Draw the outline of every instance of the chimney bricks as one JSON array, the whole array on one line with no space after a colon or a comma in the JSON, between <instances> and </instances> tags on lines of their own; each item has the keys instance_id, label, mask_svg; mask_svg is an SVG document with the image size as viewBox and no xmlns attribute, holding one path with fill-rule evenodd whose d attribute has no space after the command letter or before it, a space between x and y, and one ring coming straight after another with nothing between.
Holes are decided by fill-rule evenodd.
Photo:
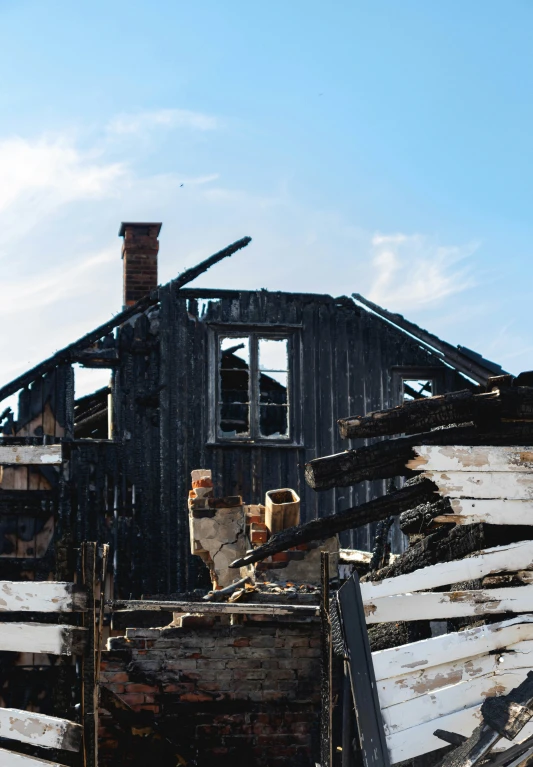
<instances>
[{"instance_id":1,"label":"chimney bricks","mask_svg":"<svg viewBox=\"0 0 533 767\"><path fill-rule=\"evenodd\" d=\"M159 246L158 238L162 223L144 223L122 222L118 235L124 238L122 249L122 258L124 263L123 280L123 301L124 307L130 306L156 288L158 284L157 261Z\"/></svg>"}]
</instances>

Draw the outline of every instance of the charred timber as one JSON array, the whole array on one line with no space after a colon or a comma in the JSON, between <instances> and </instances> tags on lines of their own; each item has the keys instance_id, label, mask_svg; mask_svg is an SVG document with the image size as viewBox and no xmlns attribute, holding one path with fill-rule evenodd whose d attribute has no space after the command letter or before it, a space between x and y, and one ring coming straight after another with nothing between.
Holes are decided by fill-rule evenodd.
<instances>
[{"instance_id":1,"label":"charred timber","mask_svg":"<svg viewBox=\"0 0 533 767\"><path fill-rule=\"evenodd\" d=\"M393 409L377 411L364 416L350 417L338 420L340 432L342 438L359 438L376 437L402 433L411 434L442 426L471 422L483 427L506 419L533 420L533 387L506 387L486 393L476 394L469 390L462 391L405 403Z\"/></svg>"},{"instance_id":2,"label":"charred timber","mask_svg":"<svg viewBox=\"0 0 533 767\"><path fill-rule=\"evenodd\" d=\"M474 426L451 426L426 432L379 442L370 445L315 459L306 464L305 475L307 484L316 491L353 485L365 480L386 479L397 476L411 477L415 473L405 468L407 462L415 457L414 445L529 445L533 443L533 422L518 422L516 423L496 423L492 428L478 428Z\"/></svg>"},{"instance_id":3,"label":"charred timber","mask_svg":"<svg viewBox=\"0 0 533 767\"><path fill-rule=\"evenodd\" d=\"M118 314L110 320L82 337L4 386L0 388L0 402L31 383L37 378L51 371L60 364L73 362L77 355L108 334L116 327L122 324L132 317L159 303L160 297L160 287ZM174 280L170 284L179 289L193 280L223 259L232 255L239 250L247 246L251 241L251 237L244 237L201 262L197 265L186 270Z\"/></svg>"},{"instance_id":4,"label":"charred timber","mask_svg":"<svg viewBox=\"0 0 533 767\"><path fill-rule=\"evenodd\" d=\"M399 522L400 528L405 535L417 535L428 531L437 525L433 523L434 518L451 512L452 511L450 502L448 498L441 498L435 502L428 502L417 506L404 512L400 515Z\"/></svg>"},{"instance_id":5,"label":"charred timber","mask_svg":"<svg viewBox=\"0 0 533 767\"><path fill-rule=\"evenodd\" d=\"M330 537L342 531L358 527L385 519L390 516L396 516L408 509L435 498L436 486L432 481L425 478L409 484L397 491L331 516L314 520L299 526L286 529L276 534L268 541L243 557L234 561L230 566L236 568L260 561L270 556L301 544Z\"/></svg>"}]
</instances>

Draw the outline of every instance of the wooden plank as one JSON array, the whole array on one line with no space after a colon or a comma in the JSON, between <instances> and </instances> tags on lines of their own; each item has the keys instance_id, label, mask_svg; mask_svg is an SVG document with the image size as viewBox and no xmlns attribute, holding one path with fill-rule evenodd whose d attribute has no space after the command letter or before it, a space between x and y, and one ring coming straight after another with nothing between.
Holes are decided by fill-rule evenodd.
<instances>
[{"instance_id":1,"label":"wooden plank","mask_svg":"<svg viewBox=\"0 0 533 767\"><path fill-rule=\"evenodd\" d=\"M232 603L197 602L177 601L132 600L107 601L105 605L115 612L127 612L137 610L192 613L246 614L289 615L306 617L319 616L319 607L310 605L295 605L268 603L263 604L250 602Z\"/></svg>"},{"instance_id":2,"label":"wooden plank","mask_svg":"<svg viewBox=\"0 0 533 767\"><path fill-rule=\"evenodd\" d=\"M376 679L380 680L400 676L415 670L423 670L444 663L449 663L462 659L499 650L522 641L533 640L533 616L525 615L504 621L432 638L372 653L373 663Z\"/></svg>"},{"instance_id":3,"label":"wooden plank","mask_svg":"<svg viewBox=\"0 0 533 767\"><path fill-rule=\"evenodd\" d=\"M421 475L431 480L436 484L441 495L456 498L473 498L477 499L496 498L519 500L533 500L533 473L489 472L458 472L452 471L448 472L426 471Z\"/></svg>"},{"instance_id":4,"label":"wooden plank","mask_svg":"<svg viewBox=\"0 0 533 767\"><path fill-rule=\"evenodd\" d=\"M508 612L517 613L531 611L533 603L533 585L515 587L439 593L438 592L405 594L380 598L367 601L364 606L367 624L402 621L421 620L438 620L479 615L495 614Z\"/></svg>"},{"instance_id":5,"label":"wooden plank","mask_svg":"<svg viewBox=\"0 0 533 767\"><path fill-rule=\"evenodd\" d=\"M387 737L387 744L391 763L393 764L439 749L443 747L443 741L432 734L437 729L442 729L469 737L481 721L480 706L474 706L464 710L453 713L408 729L393 733ZM516 740L512 743L503 739L495 746L494 751L505 750L516 742L522 742L533 735L533 723L529 722L524 728Z\"/></svg>"},{"instance_id":6,"label":"wooden plank","mask_svg":"<svg viewBox=\"0 0 533 767\"><path fill-rule=\"evenodd\" d=\"M0 748L0 764L4 767L66 767L59 763L28 756L27 755L10 751Z\"/></svg>"},{"instance_id":7,"label":"wooden plank","mask_svg":"<svg viewBox=\"0 0 533 767\"><path fill-rule=\"evenodd\" d=\"M38 713L19 710L11 708L0 708L0 737L14 740L46 748L56 748L71 751L78 751L80 747L83 727L68 720L49 716Z\"/></svg>"},{"instance_id":8,"label":"wooden plank","mask_svg":"<svg viewBox=\"0 0 533 767\"><path fill-rule=\"evenodd\" d=\"M533 669L533 640L527 640L507 647L500 652L461 658L448 663L443 663L421 670L413 670L411 672L377 681L381 710L433 692L441 688L489 675L501 675L519 669Z\"/></svg>"},{"instance_id":9,"label":"wooden plank","mask_svg":"<svg viewBox=\"0 0 533 767\"><path fill-rule=\"evenodd\" d=\"M451 498L450 503L453 513L435 517L434 522L444 524L448 523L455 524L470 524L483 523L501 525L533 525L533 502L525 500L491 499L465 499Z\"/></svg>"},{"instance_id":10,"label":"wooden plank","mask_svg":"<svg viewBox=\"0 0 533 767\"><path fill-rule=\"evenodd\" d=\"M338 593L339 605L344 638L348 656L348 664L357 720L362 757L365 767L388 767L389 761L372 660L365 623L363 606L357 573L356 573L342 586Z\"/></svg>"},{"instance_id":11,"label":"wooden plank","mask_svg":"<svg viewBox=\"0 0 533 767\"><path fill-rule=\"evenodd\" d=\"M361 584L361 592L364 603L372 599L434 588L463 581L478 579L497 572L514 572L518 570L527 570L533 568L533 541L521 541L509 545L490 548L464 559L440 563L416 570L416 571L380 581L369 581Z\"/></svg>"},{"instance_id":12,"label":"wooden plank","mask_svg":"<svg viewBox=\"0 0 533 767\"><path fill-rule=\"evenodd\" d=\"M406 467L412 470L418 470L444 472L454 471L467 472L490 472L494 471L517 472L533 472L533 447L501 446L492 446L422 445L413 447L416 456L407 462Z\"/></svg>"},{"instance_id":13,"label":"wooden plank","mask_svg":"<svg viewBox=\"0 0 533 767\"><path fill-rule=\"evenodd\" d=\"M485 698L509 693L512 689L520 684L526 676L526 672L522 669L499 675L490 674L445 687L441 689L383 709L382 714L386 735L401 731L475 705L480 705Z\"/></svg>"},{"instance_id":14,"label":"wooden plank","mask_svg":"<svg viewBox=\"0 0 533 767\"><path fill-rule=\"evenodd\" d=\"M62 461L62 446L58 444L56 445L43 445L39 446L23 445L0 445L0 465L61 465Z\"/></svg>"},{"instance_id":15,"label":"wooden plank","mask_svg":"<svg viewBox=\"0 0 533 767\"><path fill-rule=\"evenodd\" d=\"M98 681L96 676L97 648L96 597L97 544L93 542L83 542L82 547L82 565L83 583L87 592L88 610L83 616L83 622L87 635L87 641L84 655L82 661L82 699L81 704L83 728L83 761L84 767L98 767Z\"/></svg>"},{"instance_id":16,"label":"wooden plank","mask_svg":"<svg viewBox=\"0 0 533 767\"><path fill-rule=\"evenodd\" d=\"M61 612L84 611L86 603L86 596L81 588L72 583L48 581L0 581L0 612L21 612L25 611L38 612Z\"/></svg>"},{"instance_id":17,"label":"wooden plank","mask_svg":"<svg viewBox=\"0 0 533 767\"><path fill-rule=\"evenodd\" d=\"M0 651L6 651L36 653L46 653L56 655L71 655L80 654L84 645L85 630L74 626L32 623L9 623L0 623Z\"/></svg>"}]
</instances>

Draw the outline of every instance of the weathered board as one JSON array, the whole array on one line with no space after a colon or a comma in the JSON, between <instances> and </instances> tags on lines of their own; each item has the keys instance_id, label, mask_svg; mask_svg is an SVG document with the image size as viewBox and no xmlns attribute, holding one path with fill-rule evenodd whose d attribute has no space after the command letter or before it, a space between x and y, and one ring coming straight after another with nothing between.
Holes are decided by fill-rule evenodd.
<instances>
[{"instance_id":1,"label":"weathered board","mask_svg":"<svg viewBox=\"0 0 533 767\"><path fill-rule=\"evenodd\" d=\"M10 751L0 748L0 763L2 767L65 767L57 762L52 762L45 760Z\"/></svg>"},{"instance_id":2,"label":"weathered board","mask_svg":"<svg viewBox=\"0 0 533 767\"><path fill-rule=\"evenodd\" d=\"M415 670L423 670L444 663L451 663L458 660L503 649L520 642L533 640L533 616L525 615L504 621L444 635L372 653L372 657L376 679L380 680L400 676Z\"/></svg>"},{"instance_id":3,"label":"weathered board","mask_svg":"<svg viewBox=\"0 0 533 767\"><path fill-rule=\"evenodd\" d=\"M30 445L22 446L0 445L0 465L60 465L62 462L62 446L58 444L56 445L36 446Z\"/></svg>"},{"instance_id":4,"label":"weathered board","mask_svg":"<svg viewBox=\"0 0 533 767\"><path fill-rule=\"evenodd\" d=\"M412 448L417 455L406 464L408 469L442 472L457 471L466 472L533 472L533 447L507 446L443 446L423 445Z\"/></svg>"},{"instance_id":5,"label":"weathered board","mask_svg":"<svg viewBox=\"0 0 533 767\"><path fill-rule=\"evenodd\" d=\"M60 612L83 611L86 605L86 596L82 589L74 584L50 581L0 581L0 612L15 612L19 611L44 612Z\"/></svg>"},{"instance_id":6,"label":"weathered board","mask_svg":"<svg viewBox=\"0 0 533 767\"><path fill-rule=\"evenodd\" d=\"M4 651L36 653L47 653L55 655L73 655L80 654L83 650L86 629L66 625L61 625L30 623L0 623L0 651Z\"/></svg>"},{"instance_id":7,"label":"weathered board","mask_svg":"<svg viewBox=\"0 0 533 767\"><path fill-rule=\"evenodd\" d=\"M105 604L115 612L125 612L138 610L153 611L161 611L189 613L244 614L297 615L310 617L319 615L319 607L311 605L297 605L269 603L254 603L238 602L232 603L226 602L218 603L205 601L201 602L143 600L121 600L119 601L109 601Z\"/></svg>"},{"instance_id":8,"label":"weathered board","mask_svg":"<svg viewBox=\"0 0 533 767\"><path fill-rule=\"evenodd\" d=\"M451 498L450 503L453 513L435 517L433 521L437 523L468 524L485 523L499 525L533 525L533 502L525 500L492 499L465 499Z\"/></svg>"},{"instance_id":9,"label":"weathered board","mask_svg":"<svg viewBox=\"0 0 533 767\"><path fill-rule=\"evenodd\" d=\"M9 708L0 708L0 737L14 740L46 748L56 748L71 751L79 751L82 735L82 729L80 725L64 719L52 717L38 713L30 712Z\"/></svg>"},{"instance_id":10,"label":"weathered board","mask_svg":"<svg viewBox=\"0 0 533 767\"><path fill-rule=\"evenodd\" d=\"M533 610L533 584L525 586L479 590L448 592L426 592L397 595L368 600L364 604L367 624L386 622L425 620L439 620L477 615L497 614L506 612L517 613L527 612Z\"/></svg>"},{"instance_id":11,"label":"weathered board","mask_svg":"<svg viewBox=\"0 0 533 767\"><path fill-rule=\"evenodd\" d=\"M475 555L464 559L440 563L406 574L380 581L370 581L361 583L361 592L364 602L377 598L409 593L415 591L426 590L463 581L481 578L493 573L533 569L533 541L521 541L509 545L490 548Z\"/></svg>"},{"instance_id":12,"label":"weathered board","mask_svg":"<svg viewBox=\"0 0 533 767\"><path fill-rule=\"evenodd\" d=\"M448 685L453 685L490 675L497 676L519 669L533 669L533 640L527 640L513 645L509 645L499 653L486 653L439 664L420 671L415 669L402 675L380 680L377 684L380 702L382 709L402 703L435 691Z\"/></svg>"},{"instance_id":13,"label":"weathered board","mask_svg":"<svg viewBox=\"0 0 533 767\"><path fill-rule=\"evenodd\" d=\"M486 472L476 471L470 472L450 471L446 472L432 471L426 471L421 475L430 479L436 484L441 495L456 498L473 498L477 499L496 498L519 500L533 500L533 473L495 472Z\"/></svg>"}]
</instances>

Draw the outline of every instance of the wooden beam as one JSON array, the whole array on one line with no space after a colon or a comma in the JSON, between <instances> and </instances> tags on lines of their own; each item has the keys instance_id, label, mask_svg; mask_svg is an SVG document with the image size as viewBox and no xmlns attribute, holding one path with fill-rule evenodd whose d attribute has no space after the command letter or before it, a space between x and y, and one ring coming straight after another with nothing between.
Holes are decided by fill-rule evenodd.
<instances>
[{"instance_id":1,"label":"wooden beam","mask_svg":"<svg viewBox=\"0 0 533 767\"><path fill-rule=\"evenodd\" d=\"M321 705L320 727L321 755L321 767L333 767L333 758L332 727L333 723L332 680L332 644L330 614L329 575L329 552L321 551L321 578L320 611L321 637Z\"/></svg>"},{"instance_id":2,"label":"wooden beam","mask_svg":"<svg viewBox=\"0 0 533 767\"><path fill-rule=\"evenodd\" d=\"M419 445L412 448L417 456L407 461L407 468L417 471L455 472L459 471L468 472L533 472L533 447L499 446L432 445Z\"/></svg>"},{"instance_id":3,"label":"wooden beam","mask_svg":"<svg viewBox=\"0 0 533 767\"><path fill-rule=\"evenodd\" d=\"M437 588L443 586L469 580L474 580L494 573L533 569L533 541L520 541L509 545L490 548L460 560L439 563L405 574L379 581L368 581L361 584L361 591L364 602L378 598Z\"/></svg>"},{"instance_id":4,"label":"wooden beam","mask_svg":"<svg viewBox=\"0 0 533 767\"><path fill-rule=\"evenodd\" d=\"M20 445L14 446L0 445L0 465L38 465L42 466L53 465L61 465L62 461L62 447L59 443L55 445L39 446Z\"/></svg>"},{"instance_id":5,"label":"wooden beam","mask_svg":"<svg viewBox=\"0 0 533 767\"><path fill-rule=\"evenodd\" d=\"M461 427L451 426L445 428L387 440L345 451L332 455L314 459L306 464L305 475L307 484L317 491L352 485L365 480L390 478L396 476L407 476L414 470L409 468L409 462L415 458L415 448L422 445L457 446L497 445L512 446L523 445L527 447L533 444L533 422L517 422L495 423L485 428L472 426Z\"/></svg>"},{"instance_id":6,"label":"wooden beam","mask_svg":"<svg viewBox=\"0 0 533 767\"><path fill-rule=\"evenodd\" d=\"M450 663L471 657L500 650L523 641L533 641L533 615L525 615L507 620L460 631L372 653L375 674L377 681L394 677L401 677L416 670L421 671L446 663Z\"/></svg>"},{"instance_id":7,"label":"wooden beam","mask_svg":"<svg viewBox=\"0 0 533 767\"><path fill-rule=\"evenodd\" d=\"M450 471L446 472L432 471L427 471L422 474L436 484L441 495L453 498L466 498L485 499L492 498L514 500L533 500L533 474L505 472L501 471L493 472L482 471L476 472Z\"/></svg>"},{"instance_id":8,"label":"wooden beam","mask_svg":"<svg viewBox=\"0 0 533 767\"><path fill-rule=\"evenodd\" d=\"M250 602L220 603L210 602L162 601L148 600L118 600L106 602L107 608L114 612L128 612L137 610L211 614L235 614L278 615L309 617L319 616L319 607L311 605L296 605L267 603L263 604Z\"/></svg>"},{"instance_id":9,"label":"wooden beam","mask_svg":"<svg viewBox=\"0 0 533 767\"><path fill-rule=\"evenodd\" d=\"M489 615L509 612L514 613L528 612L531 608L533 597L533 584L519 587L489 589L485 590L404 594L370 600L365 603L366 624L388 622L423 620L440 620L463 617Z\"/></svg>"},{"instance_id":10,"label":"wooden beam","mask_svg":"<svg viewBox=\"0 0 533 767\"><path fill-rule=\"evenodd\" d=\"M83 616L83 622L87 635L87 641L82 661L82 695L81 708L83 727L83 767L98 767L98 681L96 676L97 654L96 592L97 546L96 542L83 542L82 547L82 576L83 584L87 593L87 603L88 609Z\"/></svg>"},{"instance_id":11,"label":"wooden beam","mask_svg":"<svg viewBox=\"0 0 533 767\"><path fill-rule=\"evenodd\" d=\"M53 762L29 756L0 748L0 764L4 767L66 767L57 762Z\"/></svg>"},{"instance_id":12,"label":"wooden beam","mask_svg":"<svg viewBox=\"0 0 533 767\"><path fill-rule=\"evenodd\" d=\"M0 612L41 612L50 613L59 612L84 611L86 606L86 596L82 588L72 583L68 583L49 581L0 581Z\"/></svg>"},{"instance_id":13,"label":"wooden beam","mask_svg":"<svg viewBox=\"0 0 533 767\"><path fill-rule=\"evenodd\" d=\"M488 393L474 394L470 389L428 398L407 402L394 408L341 419L338 421L341 437L346 439L385 436L393 434L410 434L427 431L433 428L472 421L477 424L493 423L503 419L531 421L533 416L533 387L508 387L494 390Z\"/></svg>"},{"instance_id":14,"label":"wooden beam","mask_svg":"<svg viewBox=\"0 0 533 767\"><path fill-rule=\"evenodd\" d=\"M60 364L73 362L78 352L85 350L101 338L107 335L116 327L122 324L132 317L159 303L161 288L157 287L153 292L118 314L113 318L64 348L4 386L0 388L0 402L31 383L37 378L51 371ZM186 270L174 280L170 284L179 289L199 276L221 260L232 255L239 250L247 246L251 241L251 237L244 237L191 268Z\"/></svg>"},{"instance_id":15,"label":"wooden beam","mask_svg":"<svg viewBox=\"0 0 533 767\"><path fill-rule=\"evenodd\" d=\"M78 655L83 651L85 636L84 629L68 625L56 625L50 624L5 622L0 624L0 651L6 651L50 654L55 655Z\"/></svg>"},{"instance_id":16,"label":"wooden beam","mask_svg":"<svg viewBox=\"0 0 533 767\"><path fill-rule=\"evenodd\" d=\"M230 567L237 568L262 560L271 555L310 541L327 538L344 530L359 527L368 523L382 520L392 515L396 516L408 509L421 503L436 499L435 486L430 480L422 480L389 494L333 515L316 519L302 525L284 530L274 535L265 543L243 557L231 563Z\"/></svg>"},{"instance_id":17,"label":"wooden beam","mask_svg":"<svg viewBox=\"0 0 533 767\"><path fill-rule=\"evenodd\" d=\"M478 499L474 500L466 498L460 499L450 498L449 502L452 514L442 514L434 517L433 522L440 524L451 524L468 525L480 523L495 525L533 525L533 500L485 499Z\"/></svg>"},{"instance_id":18,"label":"wooden beam","mask_svg":"<svg viewBox=\"0 0 533 767\"><path fill-rule=\"evenodd\" d=\"M11 708L0 708L0 737L10 739L45 748L54 748L71 751L79 751L82 734L82 727L74 722L33 712L29 712Z\"/></svg>"}]
</instances>

